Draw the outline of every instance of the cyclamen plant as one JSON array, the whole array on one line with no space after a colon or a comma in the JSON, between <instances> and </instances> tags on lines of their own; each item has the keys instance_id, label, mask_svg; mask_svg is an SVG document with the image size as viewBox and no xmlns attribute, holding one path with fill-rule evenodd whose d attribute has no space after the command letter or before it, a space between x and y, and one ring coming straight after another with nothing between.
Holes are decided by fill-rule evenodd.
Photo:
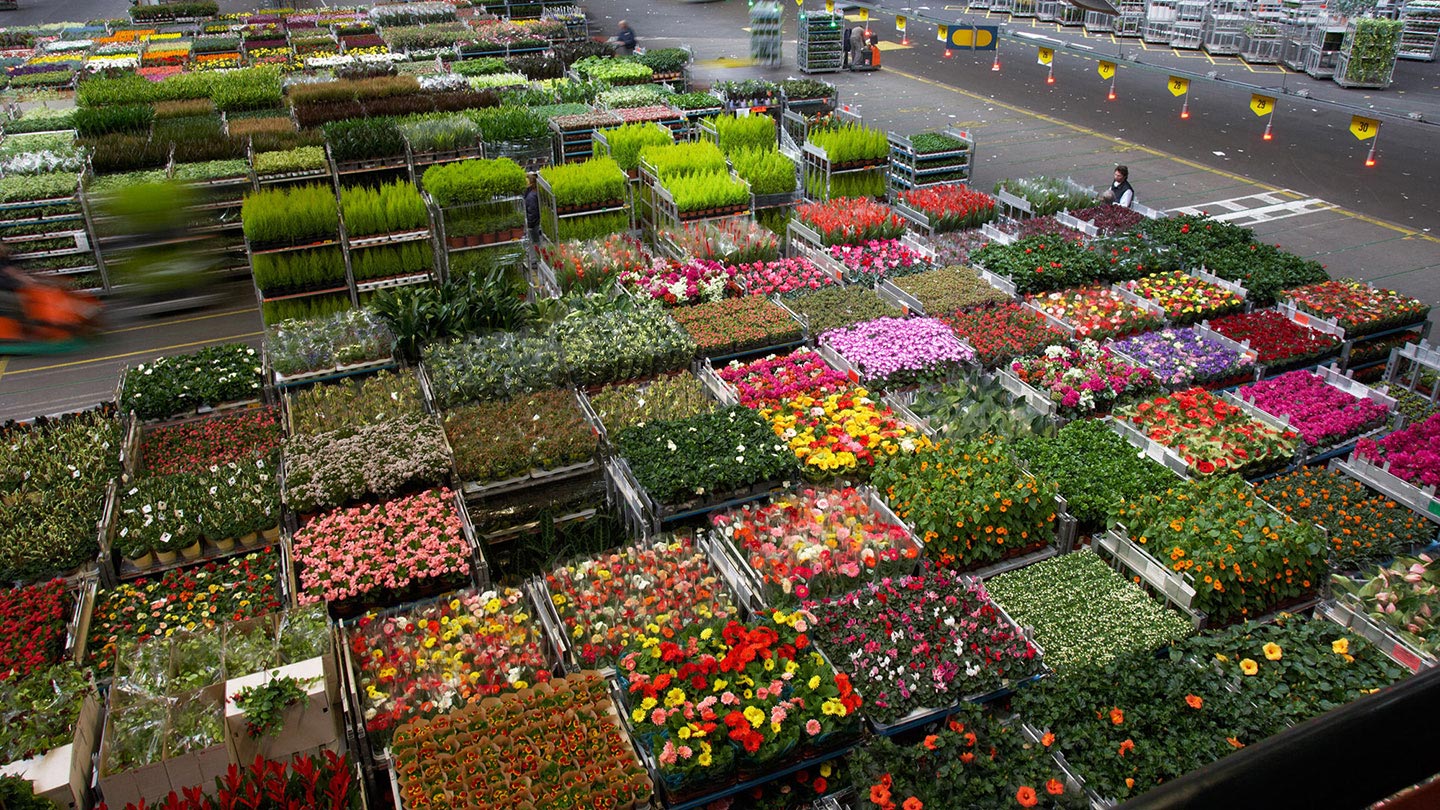
<instances>
[{"instance_id":1,"label":"cyclamen plant","mask_svg":"<svg viewBox=\"0 0 1440 810\"><path fill-rule=\"evenodd\" d=\"M640 293L671 306L718 301L734 290L732 280L737 270L712 260L693 260L683 264L664 258L657 258L648 265L635 269L625 269L618 274L620 283L633 287Z\"/></svg>"},{"instance_id":2,"label":"cyclamen plant","mask_svg":"<svg viewBox=\"0 0 1440 810\"><path fill-rule=\"evenodd\" d=\"M882 280L928 271L932 267L921 254L895 239L872 239L861 243L830 246L829 253L846 268L845 281L851 283L875 284Z\"/></svg>"},{"instance_id":3,"label":"cyclamen plant","mask_svg":"<svg viewBox=\"0 0 1440 810\"><path fill-rule=\"evenodd\" d=\"M798 294L828 286L839 285L839 281L817 268L804 258L792 258L766 262L757 262L737 265L737 275L747 292L752 295Z\"/></svg>"},{"instance_id":4,"label":"cyclamen plant","mask_svg":"<svg viewBox=\"0 0 1440 810\"><path fill-rule=\"evenodd\" d=\"M1073 346L1050 346L1042 353L1017 359L1011 365L1011 370L1019 379L1047 394L1063 414L1105 413L1118 403L1143 396L1155 386L1155 376L1146 368L1136 367L1117 358L1108 348L1087 340Z\"/></svg>"}]
</instances>

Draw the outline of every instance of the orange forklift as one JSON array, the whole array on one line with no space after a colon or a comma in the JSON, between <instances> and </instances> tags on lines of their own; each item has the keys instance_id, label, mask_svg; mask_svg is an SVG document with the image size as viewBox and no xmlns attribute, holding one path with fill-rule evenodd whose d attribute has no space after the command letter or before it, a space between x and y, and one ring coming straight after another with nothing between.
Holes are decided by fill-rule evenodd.
<instances>
[{"instance_id":1,"label":"orange forklift","mask_svg":"<svg viewBox=\"0 0 1440 810\"><path fill-rule=\"evenodd\" d=\"M9 264L0 267L0 355L31 355L60 353L80 348L97 330L102 307L99 299L87 294L70 291L43 279L35 278Z\"/></svg>"}]
</instances>

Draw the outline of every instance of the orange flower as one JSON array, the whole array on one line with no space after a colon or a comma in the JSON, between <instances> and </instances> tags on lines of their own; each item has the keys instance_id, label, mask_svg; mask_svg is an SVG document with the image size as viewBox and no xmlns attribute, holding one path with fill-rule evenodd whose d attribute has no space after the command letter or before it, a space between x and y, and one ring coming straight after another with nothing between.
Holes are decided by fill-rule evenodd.
<instances>
[{"instance_id":1,"label":"orange flower","mask_svg":"<svg viewBox=\"0 0 1440 810\"><path fill-rule=\"evenodd\" d=\"M1124 722L1124 714L1122 710L1118 708L1112 708L1109 715L1112 724L1119 725Z\"/></svg>"},{"instance_id":2,"label":"orange flower","mask_svg":"<svg viewBox=\"0 0 1440 810\"><path fill-rule=\"evenodd\" d=\"M1226 741L1235 748L1239 749L1244 747L1244 744L1235 737L1228 737Z\"/></svg>"},{"instance_id":3,"label":"orange flower","mask_svg":"<svg viewBox=\"0 0 1440 810\"><path fill-rule=\"evenodd\" d=\"M1048 794L1058 796L1064 793L1065 787L1063 783L1056 779L1052 778L1045 785Z\"/></svg>"},{"instance_id":4,"label":"orange flower","mask_svg":"<svg viewBox=\"0 0 1440 810\"><path fill-rule=\"evenodd\" d=\"M917 798L912 796L906 799L902 806L906 810L922 810L924 804Z\"/></svg>"},{"instance_id":5,"label":"orange flower","mask_svg":"<svg viewBox=\"0 0 1440 810\"><path fill-rule=\"evenodd\" d=\"M1056 739L1053 733L1048 731L1042 736L1041 741L1042 745L1046 747L1053 745Z\"/></svg>"},{"instance_id":6,"label":"orange flower","mask_svg":"<svg viewBox=\"0 0 1440 810\"><path fill-rule=\"evenodd\" d=\"M974 759L974 754L968 751L961 754L960 758L963 764L970 764Z\"/></svg>"},{"instance_id":7,"label":"orange flower","mask_svg":"<svg viewBox=\"0 0 1440 810\"><path fill-rule=\"evenodd\" d=\"M922 744L929 750L935 750L936 748L937 735L932 734L925 737Z\"/></svg>"},{"instance_id":8,"label":"orange flower","mask_svg":"<svg viewBox=\"0 0 1440 810\"><path fill-rule=\"evenodd\" d=\"M879 805L887 803L890 798L890 793L887 787L881 784L877 784L872 786L870 790L870 798L873 803Z\"/></svg>"},{"instance_id":9,"label":"orange flower","mask_svg":"<svg viewBox=\"0 0 1440 810\"><path fill-rule=\"evenodd\" d=\"M1240 667L1243 674L1247 676L1254 676L1258 671L1258 664L1252 659L1246 658L1241 660Z\"/></svg>"},{"instance_id":10,"label":"orange flower","mask_svg":"<svg viewBox=\"0 0 1440 810\"><path fill-rule=\"evenodd\" d=\"M880 782L887 790L892 786L893 782L891 775L887 772L880 777Z\"/></svg>"},{"instance_id":11,"label":"orange flower","mask_svg":"<svg viewBox=\"0 0 1440 810\"><path fill-rule=\"evenodd\" d=\"M1203 705L1203 700L1198 696L1191 694L1187 694L1185 701L1188 706L1193 709L1200 709Z\"/></svg>"},{"instance_id":12,"label":"orange flower","mask_svg":"<svg viewBox=\"0 0 1440 810\"><path fill-rule=\"evenodd\" d=\"M1133 778L1129 778L1127 777L1125 781L1127 788L1133 788L1135 783Z\"/></svg>"},{"instance_id":13,"label":"orange flower","mask_svg":"<svg viewBox=\"0 0 1440 810\"><path fill-rule=\"evenodd\" d=\"M1015 799L1022 807L1028 808L1036 806L1038 802L1038 797L1034 789L1028 786L1022 786L1017 792Z\"/></svg>"},{"instance_id":14,"label":"orange flower","mask_svg":"<svg viewBox=\"0 0 1440 810\"><path fill-rule=\"evenodd\" d=\"M964 724L956 720L952 719L947 723L950 730L957 733L962 733L965 729Z\"/></svg>"},{"instance_id":15,"label":"orange flower","mask_svg":"<svg viewBox=\"0 0 1440 810\"><path fill-rule=\"evenodd\" d=\"M1118 751L1120 756L1123 757L1128 752L1134 749L1135 745L1132 739L1127 738L1120 745Z\"/></svg>"}]
</instances>

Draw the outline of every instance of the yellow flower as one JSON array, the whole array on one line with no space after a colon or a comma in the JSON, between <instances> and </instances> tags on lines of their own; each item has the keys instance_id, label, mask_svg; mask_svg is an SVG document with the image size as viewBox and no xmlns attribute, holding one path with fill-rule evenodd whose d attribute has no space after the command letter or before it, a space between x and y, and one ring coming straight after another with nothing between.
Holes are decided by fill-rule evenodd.
<instances>
[{"instance_id":1,"label":"yellow flower","mask_svg":"<svg viewBox=\"0 0 1440 810\"><path fill-rule=\"evenodd\" d=\"M700 636L702 640L709 640L713 635L713 628L707 627L702 630Z\"/></svg>"},{"instance_id":2,"label":"yellow flower","mask_svg":"<svg viewBox=\"0 0 1440 810\"><path fill-rule=\"evenodd\" d=\"M1282 648L1277 644L1271 642L1264 645L1263 650L1265 657L1269 660L1273 661L1280 660L1283 654Z\"/></svg>"},{"instance_id":3,"label":"yellow flower","mask_svg":"<svg viewBox=\"0 0 1440 810\"><path fill-rule=\"evenodd\" d=\"M808 688L812 690L818 689L821 680L819 676L816 675L811 677L807 683Z\"/></svg>"},{"instance_id":4,"label":"yellow flower","mask_svg":"<svg viewBox=\"0 0 1440 810\"><path fill-rule=\"evenodd\" d=\"M681 740L685 740L691 738L691 729L687 726L682 726L677 733Z\"/></svg>"},{"instance_id":5,"label":"yellow flower","mask_svg":"<svg viewBox=\"0 0 1440 810\"><path fill-rule=\"evenodd\" d=\"M1348 653L1349 647L1348 638L1342 638L1332 642L1332 652L1339 655L1344 655Z\"/></svg>"},{"instance_id":6,"label":"yellow flower","mask_svg":"<svg viewBox=\"0 0 1440 810\"><path fill-rule=\"evenodd\" d=\"M643 722L645 717L645 711L640 708L637 708L632 711L632 721L638 724Z\"/></svg>"},{"instance_id":7,"label":"yellow flower","mask_svg":"<svg viewBox=\"0 0 1440 810\"><path fill-rule=\"evenodd\" d=\"M831 764L827 761L820 766L820 770L822 777L829 778L833 772Z\"/></svg>"},{"instance_id":8,"label":"yellow flower","mask_svg":"<svg viewBox=\"0 0 1440 810\"><path fill-rule=\"evenodd\" d=\"M680 688L673 688L667 693L665 701L668 707L675 707L685 703L685 693Z\"/></svg>"},{"instance_id":9,"label":"yellow flower","mask_svg":"<svg viewBox=\"0 0 1440 810\"><path fill-rule=\"evenodd\" d=\"M1253 660L1249 658L1241 659L1240 665L1242 673L1247 676L1254 676L1258 671L1258 664Z\"/></svg>"},{"instance_id":10,"label":"yellow flower","mask_svg":"<svg viewBox=\"0 0 1440 810\"><path fill-rule=\"evenodd\" d=\"M765 712L757 707L753 706L749 706L743 711L743 715L748 722L755 728L759 728L766 718Z\"/></svg>"},{"instance_id":11,"label":"yellow flower","mask_svg":"<svg viewBox=\"0 0 1440 810\"><path fill-rule=\"evenodd\" d=\"M709 767L712 763L712 755L708 750L703 752L699 755L698 760L699 764L703 767Z\"/></svg>"},{"instance_id":12,"label":"yellow flower","mask_svg":"<svg viewBox=\"0 0 1440 810\"><path fill-rule=\"evenodd\" d=\"M641 707L644 711L648 712L654 708L658 702L656 698L652 697L646 697L642 702Z\"/></svg>"}]
</instances>

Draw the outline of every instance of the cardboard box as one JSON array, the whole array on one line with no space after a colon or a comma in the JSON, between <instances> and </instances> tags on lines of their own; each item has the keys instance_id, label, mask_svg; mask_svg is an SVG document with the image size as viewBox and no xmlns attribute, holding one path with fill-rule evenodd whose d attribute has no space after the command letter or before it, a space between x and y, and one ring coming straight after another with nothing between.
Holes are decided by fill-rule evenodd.
<instances>
[{"instance_id":1,"label":"cardboard box","mask_svg":"<svg viewBox=\"0 0 1440 810\"><path fill-rule=\"evenodd\" d=\"M215 794L215 779L225 775L231 762L228 744L223 740L207 748L170 756L169 746L172 742L170 726L177 706L194 701L203 701L213 706L215 712L222 712L224 699L220 684L204 689L172 708L162 733L162 742L167 746L164 754L159 760L129 771L112 773L106 769L113 742L113 714L106 718L104 735L100 750L100 764L99 789L107 805L113 808L122 808L131 803L138 804L142 799L149 804L161 803L171 791L181 793L184 789L198 787L208 794ZM123 704L114 711L124 712Z\"/></svg>"},{"instance_id":2,"label":"cardboard box","mask_svg":"<svg viewBox=\"0 0 1440 810\"><path fill-rule=\"evenodd\" d=\"M10 763L0 767L0 775L21 777L30 781L35 794L54 803L63 810L80 810L84 808L91 775L92 759L100 737L101 708L98 698L92 695L85 699L76 721L75 742L59 747L39 756Z\"/></svg>"},{"instance_id":3,"label":"cardboard box","mask_svg":"<svg viewBox=\"0 0 1440 810\"><path fill-rule=\"evenodd\" d=\"M302 753L312 753L324 748L340 751L340 737L335 706L336 687L333 662L323 656L228 681L225 685L225 718L228 743L233 760L242 766L252 762L256 756L282 761ZM257 739L250 737L246 730L245 715L234 702L235 696L246 687L259 686L281 677L291 677L305 685L309 700L303 705L292 706L286 713L280 733Z\"/></svg>"}]
</instances>

